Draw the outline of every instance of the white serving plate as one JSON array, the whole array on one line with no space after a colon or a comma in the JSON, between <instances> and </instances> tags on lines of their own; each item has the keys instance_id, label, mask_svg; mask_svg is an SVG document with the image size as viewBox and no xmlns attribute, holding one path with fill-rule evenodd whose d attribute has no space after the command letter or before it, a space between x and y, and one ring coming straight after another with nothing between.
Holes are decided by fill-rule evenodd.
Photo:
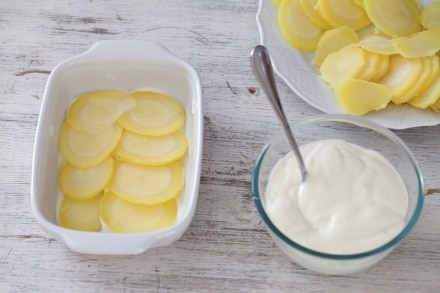
<instances>
[{"instance_id":1,"label":"white serving plate","mask_svg":"<svg viewBox=\"0 0 440 293\"><path fill-rule=\"evenodd\" d=\"M97 43L84 53L64 61L55 67L48 80L45 91L38 123L34 150L32 174L31 204L34 215L43 230L58 240L64 241L69 248L80 253L97 254L125 255L141 253L152 247L165 246L179 239L189 225L194 214L197 202L201 169L203 134L202 93L200 79L196 71L187 63L170 54L163 46L155 43L139 41L102 41ZM63 228L57 225L57 216L59 151L58 146L59 131L68 107L77 96L97 89L120 89L130 91L146 89L159 91L171 95L184 106L186 115L185 133L188 140L188 152L184 163L185 177L184 189L178 201L178 214L176 223L172 227L155 232L126 234L89 232L77 231Z\"/></svg>"},{"instance_id":2,"label":"white serving plate","mask_svg":"<svg viewBox=\"0 0 440 293\"><path fill-rule=\"evenodd\" d=\"M344 112L339 105L333 93L321 78L317 70L310 65L311 56L300 52L296 50L287 44L279 31L277 20L277 8L273 0L260 0L259 7L257 14L257 23L259 28L261 40L261 44L268 48L270 53L274 70L299 97L312 106L326 113L335 114L340 114ZM385 127L393 129L402 129L421 126L430 126L440 124L440 114L430 110L420 110L408 105L389 105L386 109L371 112L363 116ZM433 2L433 0L424 0L420 1L423 6Z\"/></svg>"}]
</instances>

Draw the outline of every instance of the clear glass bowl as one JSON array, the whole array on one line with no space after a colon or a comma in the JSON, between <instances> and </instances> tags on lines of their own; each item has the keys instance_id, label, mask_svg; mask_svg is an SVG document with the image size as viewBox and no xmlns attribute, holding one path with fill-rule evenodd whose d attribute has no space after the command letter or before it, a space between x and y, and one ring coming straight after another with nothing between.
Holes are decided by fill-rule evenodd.
<instances>
[{"instance_id":1,"label":"clear glass bowl","mask_svg":"<svg viewBox=\"0 0 440 293\"><path fill-rule=\"evenodd\" d=\"M366 119L345 115L336 115L327 114L310 117L295 124L291 127L299 146L319 140L330 139L342 139L365 148L378 151L394 166L402 178L406 187L408 195L408 207L404 227L397 236L385 244L370 251L356 254L339 255L319 252L307 248L290 239L285 235L272 223L265 210L265 196L266 188L270 174L275 164L289 152L291 148L283 132L281 132L274 136L263 149L256 163L252 176L252 193L258 211L265 224L270 235L281 250L296 263L310 270L325 274L342 275L356 272L368 268L382 259L396 247L408 234L417 222L422 209L424 198L424 189L422 175L411 152L402 140L397 137L394 133Z\"/></svg>"}]
</instances>

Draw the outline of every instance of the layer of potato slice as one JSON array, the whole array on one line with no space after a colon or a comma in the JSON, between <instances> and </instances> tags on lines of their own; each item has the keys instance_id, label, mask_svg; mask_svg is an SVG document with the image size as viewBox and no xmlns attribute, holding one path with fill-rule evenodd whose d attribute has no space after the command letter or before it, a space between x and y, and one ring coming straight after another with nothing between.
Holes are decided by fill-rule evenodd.
<instances>
[{"instance_id":1,"label":"layer of potato slice","mask_svg":"<svg viewBox=\"0 0 440 293\"><path fill-rule=\"evenodd\" d=\"M184 182L183 169L179 162L174 162L166 165L158 166L142 166L124 162L117 162L113 178L110 184L110 190L114 192L117 196L127 201L134 203L153 205L165 202L178 196L181 192Z\"/></svg>"},{"instance_id":2,"label":"layer of potato slice","mask_svg":"<svg viewBox=\"0 0 440 293\"><path fill-rule=\"evenodd\" d=\"M367 51L365 53L366 58L366 62L359 75L358 76L359 79L368 80L368 81L379 78L379 75L382 75L386 72L381 72L381 70L383 70L382 64L383 65L386 59L382 58L383 55Z\"/></svg>"},{"instance_id":3,"label":"layer of potato slice","mask_svg":"<svg viewBox=\"0 0 440 293\"><path fill-rule=\"evenodd\" d=\"M315 8L319 0L300 0L300 4L303 11L306 16L313 24L322 29L327 30L333 28L329 24L324 21Z\"/></svg>"},{"instance_id":4,"label":"layer of potato slice","mask_svg":"<svg viewBox=\"0 0 440 293\"><path fill-rule=\"evenodd\" d=\"M421 24L419 19L420 9L418 1L414 0L364 0L364 4L365 10L369 18L379 31L380 31L391 37L396 37L408 35L415 33L421 30Z\"/></svg>"},{"instance_id":5,"label":"layer of potato slice","mask_svg":"<svg viewBox=\"0 0 440 293\"><path fill-rule=\"evenodd\" d=\"M339 51L329 54L322 64L320 68L320 72L323 79L329 84L331 88L335 88L338 82L345 79L349 77L353 77L355 78L359 76L366 63L366 54L364 50L356 46L349 45L340 49Z\"/></svg>"},{"instance_id":6,"label":"layer of potato slice","mask_svg":"<svg viewBox=\"0 0 440 293\"><path fill-rule=\"evenodd\" d=\"M363 36L357 44L362 48L365 50L376 53L386 55L392 55L397 53L397 52L393 44L393 39L381 34L368 34Z\"/></svg>"},{"instance_id":7,"label":"layer of potato slice","mask_svg":"<svg viewBox=\"0 0 440 293\"><path fill-rule=\"evenodd\" d=\"M418 96L427 89L431 85L434 80L437 73L432 71L438 66L438 57L434 61L434 56L429 57L420 57L422 64L423 68L413 85L405 94L409 101L415 97Z\"/></svg>"},{"instance_id":8,"label":"layer of potato slice","mask_svg":"<svg viewBox=\"0 0 440 293\"><path fill-rule=\"evenodd\" d=\"M385 75L380 79L380 83L389 87L393 93L392 102L396 104L401 104L407 102L411 97L406 96L406 92L408 92L411 87L413 87L424 68L422 60L419 58L405 58L399 55L394 55L390 57L389 64L389 68Z\"/></svg>"},{"instance_id":9,"label":"layer of potato slice","mask_svg":"<svg viewBox=\"0 0 440 293\"><path fill-rule=\"evenodd\" d=\"M91 167L98 164L107 158L116 146L122 134L122 128L116 124L111 125L100 132L95 134L90 134L83 131L72 128L69 124L64 123L61 129L59 141L60 151L64 158L72 165L77 167L86 168Z\"/></svg>"},{"instance_id":10,"label":"layer of potato slice","mask_svg":"<svg viewBox=\"0 0 440 293\"><path fill-rule=\"evenodd\" d=\"M397 38L394 41L394 46L399 54L406 58L412 58L430 56L435 55L440 49L440 28L436 29L431 29L419 32L411 35Z\"/></svg>"},{"instance_id":11,"label":"layer of potato slice","mask_svg":"<svg viewBox=\"0 0 440 293\"><path fill-rule=\"evenodd\" d=\"M138 91L131 94L134 98L136 102L136 107L133 109L121 115L117 122L119 125L128 130L139 134L156 136L169 134L174 132L183 127L185 120L185 112L183 106L172 97L162 93L147 91Z\"/></svg>"},{"instance_id":12,"label":"layer of potato slice","mask_svg":"<svg viewBox=\"0 0 440 293\"><path fill-rule=\"evenodd\" d=\"M278 10L278 16L277 18L280 31L287 43L298 50L304 52L311 52L315 51L318 42L323 33L322 29L314 24L305 14L302 8L299 0L282 0Z\"/></svg>"},{"instance_id":13,"label":"layer of potato slice","mask_svg":"<svg viewBox=\"0 0 440 293\"><path fill-rule=\"evenodd\" d=\"M138 134L128 131L124 131L118 144L113 153L116 159L136 164L155 166L167 164L180 159L184 156L188 147L186 136L180 131L168 135L160 136L147 136Z\"/></svg>"},{"instance_id":14,"label":"layer of potato slice","mask_svg":"<svg viewBox=\"0 0 440 293\"><path fill-rule=\"evenodd\" d=\"M92 198L84 200L71 199L71 198L65 196L60 203L58 219L60 226L70 229L93 232L98 232L101 230L101 226L99 210L99 203L102 196L102 192L96 196Z\"/></svg>"},{"instance_id":15,"label":"layer of potato slice","mask_svg":"<svg viewBox=\"0 0 440 293\"><path fill-rule=\"evenodd\" d=\"M136 101L130 94L119 90L100 90L98 91L90 92L78 97L69 108L69 109L66 115L66 121L74 128L92 134L100 132L114 123L122 113L132 109L136 106Z\"/></svg>"},{"instance_id":16,"label":"layer of potato slice","mask_svg":"<svg viewBox=\"0 0 440 293\"><path fill-rule=\"evenodd\" d=\"M392 94L388 87L374 82L351 78L347 78L339 83L335 89L335 94L339 103L345 112L355 115L363 115L370 111L383 109L387 106L391 99Z\"/></svg>"},{"instance_id":17,"label":"layer of potato slice","mask_svg":"<svg viewBox=\"0 0 440 293\"><path fill-rule=\"evenodd\" d=\"M422 26L426 28L427 29L440 28L440 2L438 1L432 3L424 8L422 10L420 14L420 19Z\"/></svg>"},{"instance_id":18,"label":"layer of potato slice","mask_svg":"<svg viewBox=\"0 0 440 293\"><path fill-rule=\"evenodd\" d=\"M417 108L425 109L431 106L434 110L438 109L434 105L440 98L440 62L438 56L433 56L429 58L431 58L432 62L431 64L432 68L432 79L430 84L415 97L411 99L408 103ZM440 107L440 102L438 106Z\"/></svg>"},{"instance_id":19,"label":"layer of potato slice","mask_svg":"<svg viewBox=\"0 0 440 293\"><path fill-rule=\"evenodd\" d=\"M348 26L352 28L357 31L366 27L370 25L371 23L363 8L360 7L353 2L353 0L339 0L325 1L321 0L317 2L316 8L319 14L324 20L327 23L334 28L342 26Z\"/></svg>"},{"instance_id":20,"label":"layer of potato slice","mask_svg":"<svg viewBox=\"0 0 440 293\"><path fill-rule=\"evenodd\" d=\"M335 52L347 45L359 42L359 38L356 32L352 28L345 26L343 26L338 28L327 30L322 36L319 41L316 49L314 58L312 62L315 65L319 67L330 53Z\"/></svg>"},{"instance_id":21,"label":"layer of potato slice","mask_svg":"<svg viewBox=\"0 0 440 293\"><path fill-rule=\"evenodd\" d=\"M117 196L110 192L108 192L103 197L100 203L100 213L103 221L112 232L121 233L133 233L157 231L171 226L176 222L177 216L177 203L175 199L173 199L164 203L152 206L132 203L124 201Z\"/></svg>"},{"instance_id":22,"label":"layer of potato slice","mask_svg":"<svg viewBox=\"0 0 440 293\"><path fill-rule=\"evenodd\" d=\"M81 168L75 167L66 162L63 165L59 173L59 183L60 189L63 193L71 198L81 200L92 198L106 187L112 176L114 168L114 159L109 155L103 162L95 166L87 168Z\"/></svg>"}]
</instances>

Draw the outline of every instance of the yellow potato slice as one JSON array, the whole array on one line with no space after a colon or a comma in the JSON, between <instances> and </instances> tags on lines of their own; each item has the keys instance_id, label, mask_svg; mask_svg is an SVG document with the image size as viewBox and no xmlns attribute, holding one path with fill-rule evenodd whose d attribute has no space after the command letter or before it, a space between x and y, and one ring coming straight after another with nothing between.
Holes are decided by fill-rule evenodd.
<instances>
[{"instance_id":1,"label":"yellow potato slice","mask_svg":"<svg viewBox=\"0 0 440 293\"><path fill-rule=\"evenodd\" d=\"M183 169L179 162L174 162L167 165L157 166L142 166L124 162L117 162L112 182L110 184L110 190L122 199L134 203L153 205L165 202L180 195L184 182Z\"/></svg>"},{"instance_id":2,"label":"yellow potato slice","mask_svg":"<svg viewBox=\"0 0 440 293\"><path fill-rule=\"evenodd\" d=\"M357 34L353 29L346 26L343 26L338 28L328 30L324 33L319 41L315 52L315 56L312 62L315 65L319 67L330 53L335 52L347 45L359 42L359 38Z\"/></svg>"},{"instance_id":3,"label":"yellow potato slice","mask_svg":"<svg viewBox=\"0 0 440 293\"><path fill-rule=\"evenodd\" d=\"M376 53L386 55L392 55L397 53L397 52L393 44L393 39L390 38L384 35L380 34L372 33L374 34L370 34L363 36L357 44L362 48L365 50Z\"/></svg>"},{"instance_id":4,"label":"yellow potato slice","mask_svg":"<svg viewBox=\"0 0 440 293\"><path fill-rule=\"evenodd\" d=\"M124 131L118 144L113 153L116 159L135 164L155 166L167 164L180 159L185 155L188 145L185 135L180 131L168 135L160 136L149 136L141 135L128 131Z\"/></svg>"},{"instance_id":5,"label":"yellow potato slice","mask_svg":"<svg viewBox=\"0 0 440 293\"><path fill-rule=\"evenodd\" d=\"M131 94L134 98L136 102L136 107L120 116L117 122L119 125L128 130L139 134L156 136L169 134L174 132L183 127L185 122L185 111L182 105L173 98L167 95L160 93L148 91L138 91Z\"/></svg>"},{"instance_id":6,"label":"yellow potato slice","mask_svg":"<svg viewBox=\"0 0 440 293\"><path fill-rule=\"evenodd\" d=\"M436 66L431 58L432 57L421 57L422 66L423 66L422 70L416 81L413 83L412 87L408 89L408 91L404 94L408 100L409 101L423 92L431 85L434 80L435 77L433 73L433 66ZM435 60L438 62L438 59ZM438 68L438 63L437 66Z\"/></svg>"},{"instance_id":7,"label":"yellow potato slice","mask_svg":"<svg viewBox=\"0 0 440 293\"><path fill-rule=\"evenodd\" d=\"M72 128L69 124L64 123L60 132L59 145L61 153L68 163L76 167L87 168L97 165L106 159L117 145L122 133L122 128L116 124L108 127L102 131L96 134L91 134Z\"/></svg>"},{"instance_id":8,"label":"yellow potato slice","mask_svg":"<svg viewBox=\"0 0 440 293\"><path fill-rule=\"evenodd\" d=\"M364 0L353 0L353 3L364 9Z\"/></svg>"},{"instance_id":9,"label":"yellow potato slice","mask_svg":"<svg viewBox=\"0 0 440 293\"><path fill-rule=\"evenodd\" d=\"M136 106L136 102L134 98L124 91L114 90L101 90L88 93L78 97L69 108L69 109L66 115L66 120L70 125L73 128L92 134L98 133L112 125L122 113L132 109Z\"/></svg>"},{"instance_id":10,"label":"yellow potato slice","mask_svg":"<svg viewBox=\"0 0 440 293\"><path fill-rule=\"evenodd\" d=\"M358 76L358 79L362 79L365 80L370 81L374 79L377 79L378 74L384 74L384 72L379 72L379 70L383 70L382 67L384 60L382 57L384 55L373 53L374 52L365 51L366 60L365 65Z\"/></svg>"},{"instance_id":11,"label":"yellow potato slice","mask_svg":"<svg viewBox=\"0 0 440 293\"><path fill-rule=\"evenodd\" d=\"M300 0L283 0L279 6L277 19L281 34L289 45L298 50L304 52L314 52L319 40L323 33L323 30L308 19L303 10L300 3Z\"/></svg>"},{"instance_id":12,"label":"yellow potato slice","mask_svg":"<svg viewBox=\"0 0 440 293\"><path fill-rule=\"evenodd\" d=\"M176 222L178 209L176 200L174 199L164 203L152 206L130 203L121 199L109 191L103 197L100 203L100 213L104 222L112 232L121 233L133 233L157 231L172 226Z\"/></svg>"},{"instance_id":13,"label":"yellow potato slice","mask_svg":"<svg viewBox=\"0 0 440 293\"><path fill-rule=\"evenodd\" d=\"M320 68L320 72L323 79L329 84L331 88L335 88L338 82L345 79L349 77L358 77L361 73L366 63L366 54L364 50L356 46L348 45L336 52L329 54L322 64Z\"/></svg>"},{"instance_id":14,"label":"yellow potato slice","mask_svg":"<svg viewBox=\"0 0 440 293\"><path fill-rule=\"evenodd\" d=\"M370 81L377 82L385 75L389 68L389 56L387 55L378 54L378 55L381 59L381 62L380 60L378 66L376 69L376 74L370 80Z\"/></svg>"},{"instance_id":15,"label":"yellow potato slice","mask_svg":"<svg viewBox=\"0 0 440 293\"><path fill-rule=\"evenodd\" d=\"M65 228L84 231L94 232L98 232L101 230L101 226L99 210L99 203L102 196L102 192L96 196L92 198L84 200L80 200L72 199L68 197L64 197L60 204L58 222L59 220L59 225Z\"/></svg>"},{"instance_id":16,"label":"yellow potato slice","mask_svg":"<svg viewBox=\"0 0 440 293\"><path fill-rule=\"evenodd\" d=\"M389 87L393 93L392 102L396 104L401 104L407 102L409 99L409 97L405 95L409 90L417 81L421 73L424 68L422 62L421 58L405 58L399 55L394 55L390 57L389 64L389 68L387 72L380 80L380 83Z\"/></svg>"},{"instance_id":17,"label":"yellow potato slice","mask_svg":"<svg viewBox=\"0 0 440 293\"><path fill-rule=\"evenodd\" d=\"M411 99L408 103L415 107L423 109L426 109L432 105L432 109L436 111L440 110L440 102L436 107L435 104L440 98L440 62L438 56L431 56L432 62L432 74L433 78L428 86L417 96Z\"/></svg>"},{"instance_id":18,"label":"yellow potato slice","mask_svg":"<svg viewBox=\"0 0 440 293\"><path fill-rule=\"evenodd\" d=\"M91 198L102 192L109 182L113 174L114 164L114 159L109 155L103 162L95 166L88 168L78 168L73 166L66 162L61 169L59 175L59 182L60 190L66 195L73 199L82 200Z\"/></svg>"},{"instance_id":19,"label":"yellow potato slice","mask_svg":"<svg viewBox=\"0 0 440 293\"><path fill-rule=\"evenodd\" d=\"M440 28L438 29L431 29L423 31L407 36L396 38L394 41L394 46L397 52L404 57L408 58L412 58L430 56L435 55L440 49Z\"/></svg>"},{"instance_id":20,"label":"yellow potato slice","mask_svg":"<svg viewBox=\"0 0 440 293\"><path fill-rule=\"evenodd\" d=\"M387 106L391 99L392 94L389 88L380 84L363 80L351 78L347 78L338 84L335 90L335 94L339 103L344 111L353 115L363 115L370 111L383 109Z\"/></svg>"},{"instance_id":21,"label":"yellow potato slice","mask_svg":"<svg viewBox=\"0 0 440 293\"><path fill-rule=\"evenodd\" d=\"M318 2L318 0L300 0L300 4L303 11L306 17L316 26L320 28L325 30L333 28L329 25L329 24L324 21L315 8Z\"/></svg>"},{"instance_id":22,"label":"yellow potato slice","mask_svg":"<svg viewBox=\"0 0 440 293\"><path fill-rule=\"evenodd\" d=\"M408 35L421 31L421 24L419 19L420 11L420 7L418 1L414 0L364 0L364 4L365 10L370 20L377 28L380 31L391 37L396 37Z\"/></svg>"},{"instance_id":23,"label":"yellow potato slice","mask_svg":"<svg viewBox=\"0 0 440 293\"><path fill-rule=\"evenodd\" d=\"M427 29L440 28L440 2L438 1L432 3L424 8L422 10L420 14L420 19L422 26L426 28Z\"/></svg>"},{"instance_id":24,"label":"yellow potato slice","mask_svg":"<svg viewBox=\"0 0 440 293\"><path fill-rule=\"evenodd\" d=\"M357 31L362 29L370 25L371 23L363 8L360 7L353 2L353 0L319 0L316 6L317 11L324 21L334 28L342 26L348 26L352 28Z\"/></svg>"}]
</instances>

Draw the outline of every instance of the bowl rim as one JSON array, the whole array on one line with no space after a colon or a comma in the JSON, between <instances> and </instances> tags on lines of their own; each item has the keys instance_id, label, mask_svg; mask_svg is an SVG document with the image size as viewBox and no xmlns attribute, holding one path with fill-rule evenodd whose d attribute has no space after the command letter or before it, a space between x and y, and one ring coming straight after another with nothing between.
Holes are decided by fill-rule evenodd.
<instances>
[{"instance_id":1,"label":"bowl rim","mask_svg":"<svg viewBox=\"0 0 440 293\"><path fill-rule=\"evenodd\" d=\"M286 244L302 252L318 257L334 260L351 260L360 259L371 256L377 255L391 249L407 236L416 224L421 213L424 201L424 185L422 173L413 154L404 142L398 136L388 129L383 127L376 123L361 117L352 116L344 114L320 114L311 116L293 124L292 129L298 126L308 124L315 122L323 122L327 121L348 123L373 130L380 134L386 136L399 147L400 147L411 162L417 176L418 189L417 202L413 212L408 222L402 230L395 237L384 244L374 249L359 253L349 254L334 254L322 252L308 248L292 240L280 231L272 222L264 209L258 185L259 185L260 171L263 160L272 144L277 141L283 138L285 134L280 132L273 136L263 148L257 160L251 175L251 186L253 199L259 214L263 220L268 230L273 233Z\"/></svg>"}]
</instances>

